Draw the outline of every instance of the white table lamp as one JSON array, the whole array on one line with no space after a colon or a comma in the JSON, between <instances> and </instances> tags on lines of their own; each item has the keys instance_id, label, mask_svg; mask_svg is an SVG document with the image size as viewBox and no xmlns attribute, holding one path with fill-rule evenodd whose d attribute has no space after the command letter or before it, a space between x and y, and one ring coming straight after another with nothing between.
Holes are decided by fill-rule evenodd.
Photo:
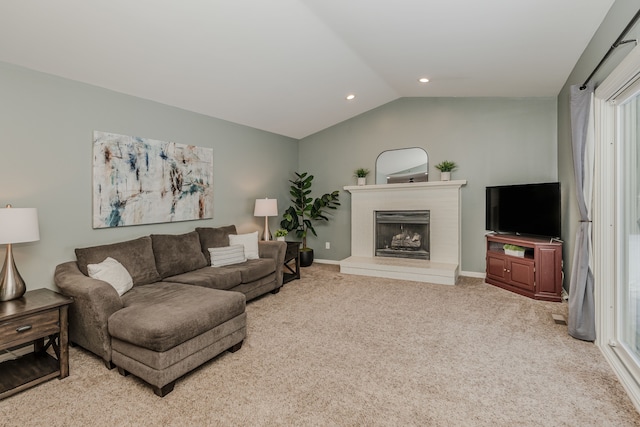
<instances>
[{"instance_id":1,"label":"white table lamp","mask_svg":"<svg viewBox=\"0 0 640 427\"><path fill-rule=\"evenodd\" d=\"M265 216L265 227L263 237L262 235L263 240L271 240L272 236L269 229L268 220L269 216L278 216L277 199L270 199L267 198L263 199L256 199L255 207L254 212L254 216Z\"/></svg>"},{"instance_id":2,"label":"white table lamp","mask_svg":"<svg viewBox=\"0 0 640 427\"><path fill-rule=\"evenodd\" d=\"M0 301L6 301L19 298L26 292L26 286L16 267L13 256L12 248L12 244L19 243L30 242L39 240L39 232L37 208L12 208L10 204L6 206L8 207L0 209L0 244L7 244L6 255L4 265L0 274Z\"/></svg>"}]
</instances>

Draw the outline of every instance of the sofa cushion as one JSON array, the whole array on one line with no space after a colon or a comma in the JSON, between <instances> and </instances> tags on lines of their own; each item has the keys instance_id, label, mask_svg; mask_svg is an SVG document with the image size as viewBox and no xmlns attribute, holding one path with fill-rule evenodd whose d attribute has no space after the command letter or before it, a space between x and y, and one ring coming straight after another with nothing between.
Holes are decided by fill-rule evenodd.
<instances>
[{"instance_id":1,"label":"sofa cushion","mask_svg":"<svg viewBox=\"0 0 640 427\"><path fill-rule=\"evenodd\" d=\"M207 261L201 250L199 235L196 231L178 235L166 234L152 234L151 236L156 265L159 274L164 278L205 267L207 265Z\"/></svg>"},{"instance_id":2,"label":"sofa cushion","mask_svg":"<svg viewBox=\"0 0 640 427\"><path fill-rule=\"evenodd\" d=\"M99 264L108 257L110 257L120 262L127 270L132 277L134 286L143 285L155 282L161 280L156 267L151 238L148 236L136 239L112 244L83 248L79 248L75 249L78 267L83 273L88 276L87 264Z\"/></svg>"},{"instance_id":3,"label":"sofa cushion","mask_svg":"<svg viewBox=\"0 0 640 427\"><path fill-rule=\"evenodd\" d=\"M242 283L242 275L239 270L229 269L229 266L215 268L208 266L207 267L178 275L167 277L164 281L172 282L195 285L215 289L226 290L231 289Z\"/></svg>"},{"instance_id":4,"label":"sofa cushion","mask_svg":"<svg viewBox=\"0 0 640 427\"><path fill-rule=\"evenodd\" d=\"M239 285L232 290L235 292L239 292L243 293L248 301L253 299L277 288L278 286L275 273L270 275L251 283L244 283Z\"/></svg>"},{"instance_id":5,"label":"sofa cushion","mask_svg":"<svg viewBox=\"0 0 640 427\"><path fill-rule=\"evenodd\" d=\"M190 371L194 358L200 361L209 359L229 348L232 342L238 342L246 337L246 312L222 324L166 351L159 352L150 350L115 338L112 339L113 361L118 360L125 369L126 360L133 360L135 364L139 363L151 369L145 369L147 377L152 380L155 376L163 379L165 375L172 376L177 376L181 367L187 364ZM196 365L201 364L196 361Z\"/></svg>"},{"instance_id":6,"label":"sofa cushion","mask_svg":"<svg viewBox=\"0 0 640 427\"><path fill-rule=\"evenodd\" d=\"M174 276L166 277L165 281L196 285L211 288L225 290L233 289L234 287L239 285L253 282L274 273L276 269L275 260L270 258L262 259L248 260L243 263L230 265L219 267L208 267Z\"/></svg>"},{"instance_id":7,"label":"sofa cushion","mask_svg":"<svg viewBox=\"0 0 640 427\"><path fill-rule=\"evenodd\" d=\"M216 228L208 227L199 227L194 230L199 234L201 250L205 257L209 266L211 264L210 255L208 249L218 247L229 246L229 234L236 234L236 229L235 225L230 225Z\"/></svg>"},{"instance_id":8,"label":"sofa cushion","mask_svg":"<svg viewBox=\"0 0 640 427\"><path fill-rule=\"evenodd\" d=\"M245 296L237 292L231 292L175 283L162 282L153 285L136 287L123 296L125 307L111 315L108 327L110 335L120 340L155 351L166 351L215 327L245 312Z\"/></svg>"},{"instance_id":9,"label":"sofa cushion","mask_svg":"<svg viewBox=\"0 0 640 427\"><path fill-rule=\"evenodd\" d=\"M274 273L276 268L274 259L253 259L241 264L237 264L223 267L225 270L238 271L241 276L241 283L250 283Z\"/></svg>"}]
</instances>

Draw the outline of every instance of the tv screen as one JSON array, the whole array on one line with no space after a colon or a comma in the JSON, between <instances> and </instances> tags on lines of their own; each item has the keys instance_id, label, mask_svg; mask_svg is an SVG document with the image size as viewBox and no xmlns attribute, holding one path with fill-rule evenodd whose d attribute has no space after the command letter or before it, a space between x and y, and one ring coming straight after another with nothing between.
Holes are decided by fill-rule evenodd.
<instances>
[{"instance_id":1,"label":"tv screen","mask_svg":"<svg viewBox=\"0 0 640 427\"><path fill-rule=\"evenodd\" d=\"M496 232L500 232L553 237L560 237L561 218L560 182L544 183L498 186L486 187L486 229Z\"/></svg>"}]
</instances>

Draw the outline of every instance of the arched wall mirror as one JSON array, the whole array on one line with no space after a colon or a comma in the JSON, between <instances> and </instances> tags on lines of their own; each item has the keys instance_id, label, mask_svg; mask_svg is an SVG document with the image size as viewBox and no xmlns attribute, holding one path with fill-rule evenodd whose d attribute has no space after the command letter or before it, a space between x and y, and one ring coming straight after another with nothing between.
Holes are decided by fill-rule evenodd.
<instances>
[{"instance_id":1,"label":"arched wall mirror","mask_svg":"<svg viewBox=\"0 0 640 427\"><path fill-rule=\"evenodd\" d=\"M376 161L376 184L393 184L419 182L428 182L428 156L425 150L421 148L415 147L413 148L397 149L384 151L378 157Z\"/></svg>"}]
</instances>

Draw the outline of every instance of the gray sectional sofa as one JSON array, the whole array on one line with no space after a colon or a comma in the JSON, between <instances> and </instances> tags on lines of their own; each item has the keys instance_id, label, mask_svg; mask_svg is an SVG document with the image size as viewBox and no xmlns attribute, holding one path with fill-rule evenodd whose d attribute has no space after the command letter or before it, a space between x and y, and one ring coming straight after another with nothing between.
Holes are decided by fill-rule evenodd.
<instances>
[{"instance_id":1,"label":"gray sectional sofa","mask_svg":"<svg viewBox=\"0 0 640 427\"><path fill-rule=\"evenodd\" d=\"M76 260L57 265L55 273L55 282L61 293L74 299L69 310L69 340L101 357L109 368L116 366L122 375L132 373L150 384L157 395L164 396L172 390L176 379L226 350L235 351L239 349L246 335L245 302L268 292L277 293L282 285L284 257L287 243L274 241L258 242L259 258L220 267L211 267L209 248L229 247L229 235L237 235L234 225L218 228L197 228L192 232L178 235L158 234L119 243L76 249ZM131 276L133 287L122 295L109 283L89 276L88 267L102 262L108 257L117 260Z\"/></svg>"}]
</instances>

